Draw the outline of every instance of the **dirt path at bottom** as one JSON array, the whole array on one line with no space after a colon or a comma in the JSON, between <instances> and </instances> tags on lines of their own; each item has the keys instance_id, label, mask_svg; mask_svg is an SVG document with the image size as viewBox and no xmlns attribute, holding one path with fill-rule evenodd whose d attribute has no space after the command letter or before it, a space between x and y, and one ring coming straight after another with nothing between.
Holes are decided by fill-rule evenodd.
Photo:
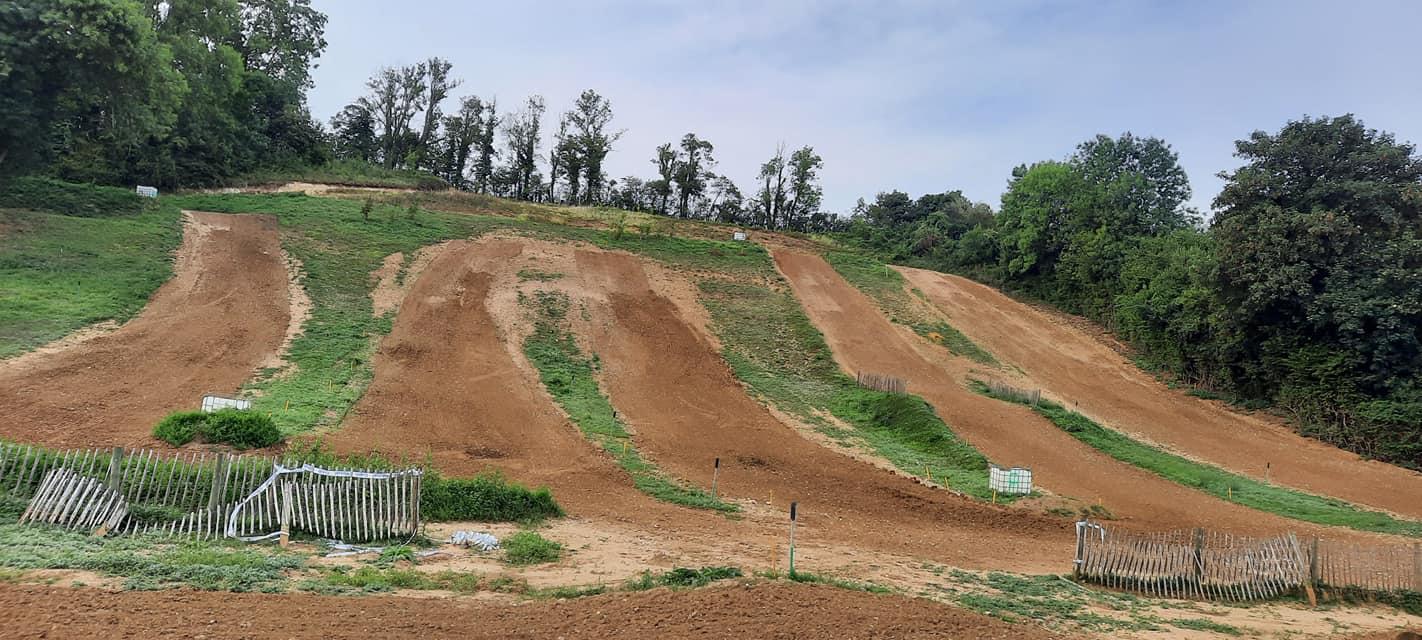
<instances>
[{"instance_id":1,"label":"dirt path at bottom","mask_svg":"<svg viewBox=\"0 0 1422 640\"><path fill-rule=\"evenodd\" d=\"M963 566L1058 567L1071 553L1070 527L1061 520L983 504L925 486L825 448L804 437L747 394L709 340L700 335L671 299L654 290L640 260L632 255L593 250L576 251L577 285L595 325L584 337L601 360L608 394L631 428L638 446L670 474L708 486L713 458L721 458L720 492L736 500L768 501L783 512L791 500L798 501L805 534L863 548L913 554Z\"/></svg>"},{"instance_id":2,"label":"dirt path at bottom","mask_svg":"<svg viewBox=\"0 0 1422 640\"><path fill-rule=\"evenodd\" d=\"M820 256L778 248L772 252L777 265L817 328L824 333L836 360L847 372L864 371L891 374L908 380L909 390L931 403L950 428L998 464L1032 466L1034 482L1054 492L1101 504L1132 527L1158 530L1204 526L1226 531L1263 535L1292 531L1337 539L1378 538L1346 529L1321 527L1246 508L1188 488L1108 456L1079 441L1025 407L982 396L967 388L957 363L944 364L952 356L914 335L909 329L891 324L873 302L847 282Z\"/></svg>"},{"instance_id":3,"label":"dirt path at bottom","mask_svg":"<svg viewBox=\"0 0 1422 640\"><path fill-rule=\"evenodd\" d=\"M34 638L333 638L388 639L483 638L503 640L522 638L585 638L637 640L695 638L1021 638L1029 640L1061 637L1030 626L1008 624L989 617L921 599L864 593L823 586L763 582L725 585L680 592L663 589L561 600L512 603L480 601L472 598L368 596L363 597L175 591L108 592L94 589L0 584L0 609L6 612L0 636Z\"/></svg>"},{"instance_id":4,"label":"dirt path at bottom","mask_svg":"<svg viewBox=\"0 0 1422 640\"><path fill-rule=\"evenodd\" d=\"M901 273L947 315L952 325L1005 361L1020 367L1047 392L1079 411L1121 431L1139 435L1189 456L1254 477L1270 481L1415 518L1422 517L1422 474L1374 461L1296 434L1278 421L1233 412L1220 403L1191 397L1179 390L1171 390L1089 334L984 285L956 276L918 269L900 268Z\"/></svg>"},{"instance_id":5,"label":"dirt path at bottom","mask_svg":"<svg viewBox=\"0 0 1422 640\"><path fill-rule=\"evenodd\" d=\"M0 363L0 435L17 440L55 446L153 445L151 429L163 416L176 410L197 410L203 393L234 393L259 365L277 355L289 327L288 276L278 237L276 220L269 216L216 214L188 212L183 242L178 251L172 278L160 287L137 317L110 333L61 349L23 356Z\"/></svg>"}]
</instances>

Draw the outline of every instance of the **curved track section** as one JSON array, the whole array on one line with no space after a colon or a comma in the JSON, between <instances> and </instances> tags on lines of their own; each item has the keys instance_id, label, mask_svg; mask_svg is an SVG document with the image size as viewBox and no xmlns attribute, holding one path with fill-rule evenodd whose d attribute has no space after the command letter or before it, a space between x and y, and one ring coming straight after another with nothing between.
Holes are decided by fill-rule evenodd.
<instances>
[{"instance_id":1,"label":"curved track section","mask_svg":"<svg viewBox=\"0 0 1422 640\"><path fill-rule=\"evenodd\" d=\"M1104 506L1135 528L1166 529L1204 526L1231 531L1264 534L1288 530L1326 533L1330 537L1374 537L1342 529L1324 528L1252 510L1185 487L1116 460L1080 442L1025 407L988 398L968 390L963 379L940 364L947 356L908 331L889 322L869 299L842 278L819 256L786 249L773 250L775 261L816 326L824 333L837 361L845 369L885 373L907 378L910 391L926 399L952 429L998 464L1032 466L1036 483L1052 491Z\"/></svg>"},{"instance_id":2,"label":"curved track section","mask_svg":"<svg viewBox=\"0 0 1422 640\"><path fill-rule=\"evenodd\" d=\"M1117 429L1159 443L1179 453L1257 478L1411 517L1422 517L1422 474L1374 461L1301 436L1276 421L1232 412L1219 403L1196 398L1169 388L1141 370L1093 336L1042 311L1016 301L991 288L960 277L920 269L900 268L904 276L947 316L952 325L1007 362L1017 366L1052 395L1079 411Z\"/></svg>"},{"instance_id":3,"label":"curved track section","mask_svg":"<svg viewBox=\"0 0 1422 640\"><path fill-rule=\"evenodd\" d=\"M188 212L183 241L175 261L173 278L160 287L139 315L113 332L53 352L32 354L0 364L0 436L54 446L151 445L151 427L169 412L197 408L204 393L233 393L259 366L277 354L289 326L288 275L282 259L276 220L268 216L219 214Z\"/></svg>"}]
</instances>

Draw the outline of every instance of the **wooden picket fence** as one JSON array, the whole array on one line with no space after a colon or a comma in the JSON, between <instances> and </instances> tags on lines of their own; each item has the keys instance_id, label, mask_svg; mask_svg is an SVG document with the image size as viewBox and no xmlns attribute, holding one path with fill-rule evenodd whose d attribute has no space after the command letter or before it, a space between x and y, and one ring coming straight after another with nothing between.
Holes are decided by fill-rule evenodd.
<instances>
[{"instance_id":1,"label":"wooden picket fence","mask_svg":"<svg viewBox=\"0 0 1422 640\"><path fill-rule=\"evenodd\" d=\"M858 372L856 376L857 383L862 387L890 393L903 394L907 392L907 382L902 378L876 373Z\"/></svg>"},{"instance_id":2,"label":"wooden picket fence","mask_svg":"<svg viewBox=\"0 0 1422 640\"><path fill-rule=\"evenodd\" d=\"M985 382L992 394L1023 402L1035 406L1041 403L1041 389L1026 389L1020 388L995 380L990 380Z\"/></svg>"},{"instance_id":3,"label":"wooden picket fence","mask_svg":"<svg viewBox=\"0 0 1422 640\"><path fill-rule=\"evenodd\" d=\"M1151 533L1135 532L1086 521L1077 523L1077 543L1074 573L1082 581L1158 597L1212 600L1248 601L1270 599L1286 593L1304 592L1312 601L1318 593L1332 590L1389 591L1422 589L1422 547L1416 544L1363 546L1316 539L1300 540L1292 533L1262 539L1200 529Z\"/></svg>"},{"instance_id":4,"label":"wooden picket fence","mask_svg":"<svg viewBox=\"0 0 1422 640\"><path fill-rule=\"evenodd\" d=\"M0 442L0 492L31 503L22 521L90 529L98 523L103 533L157 533L202 537L272 538L281 530L294 530L347 541L365 541L409 536L417 532L420 522L419 500L423 474L418 468L392 472L285 465L271 456L236 456L224 453L168 453L150 450L100 449L49 450L39 447ZM94 512L109 508L108 517L96 522Z\"/></svg>"}]
</instances>

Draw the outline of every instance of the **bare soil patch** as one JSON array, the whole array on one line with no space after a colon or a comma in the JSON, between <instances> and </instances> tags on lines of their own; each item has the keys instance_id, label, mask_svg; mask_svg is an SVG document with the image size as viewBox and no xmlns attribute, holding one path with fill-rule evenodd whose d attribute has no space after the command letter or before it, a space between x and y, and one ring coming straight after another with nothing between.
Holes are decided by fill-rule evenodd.
<instances>
[{"instance_id":1,"label":"bare soil patch","mask_svg":"<svg viewBox=\"0 0 1422 640\"><path fill-rule=\"evenodd\" d=\"M56 446L157 445L149 430L161 417L175 410L196 408L203 393L234 393L257 367L278 353L292 320L287 302L289 281L278 238L276 219L267 216L188 213L182 247L178 251L173 277L159 289L142 312L120 328L61 348L15 359L0 365L0 406L6 414L3 436L23 441Z\"/></svg>"}]
</instances>

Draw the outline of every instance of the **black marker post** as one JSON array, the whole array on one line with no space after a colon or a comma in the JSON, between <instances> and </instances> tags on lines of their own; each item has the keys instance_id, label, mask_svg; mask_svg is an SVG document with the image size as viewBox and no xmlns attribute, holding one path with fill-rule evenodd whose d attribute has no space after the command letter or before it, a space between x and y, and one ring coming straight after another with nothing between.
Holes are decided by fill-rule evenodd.
<instances>
[{"instance_id":1,"label":"black marker post","mask_svg":"<svg viewBox=\"0 0 1422 640\"><path fill-rule=\"evenodd\" d=\"M717 456L714 461L712 492L713 499L717 499L717 487L720 465L720 460Z\"/></svg>"},{"instance_id":2,"label":"black marker post","mask_svg":"<svg viewBox=\"0 0 1422 640\"><path fill-rule=\"evenodd\" d=\"M790 535L789 558L789 575L793 578L795 574L794 564L795 554L794 548L795 546L795 533L797 517L797 502L792 501L790 505Z\"/></svg>"}]
</instances>

